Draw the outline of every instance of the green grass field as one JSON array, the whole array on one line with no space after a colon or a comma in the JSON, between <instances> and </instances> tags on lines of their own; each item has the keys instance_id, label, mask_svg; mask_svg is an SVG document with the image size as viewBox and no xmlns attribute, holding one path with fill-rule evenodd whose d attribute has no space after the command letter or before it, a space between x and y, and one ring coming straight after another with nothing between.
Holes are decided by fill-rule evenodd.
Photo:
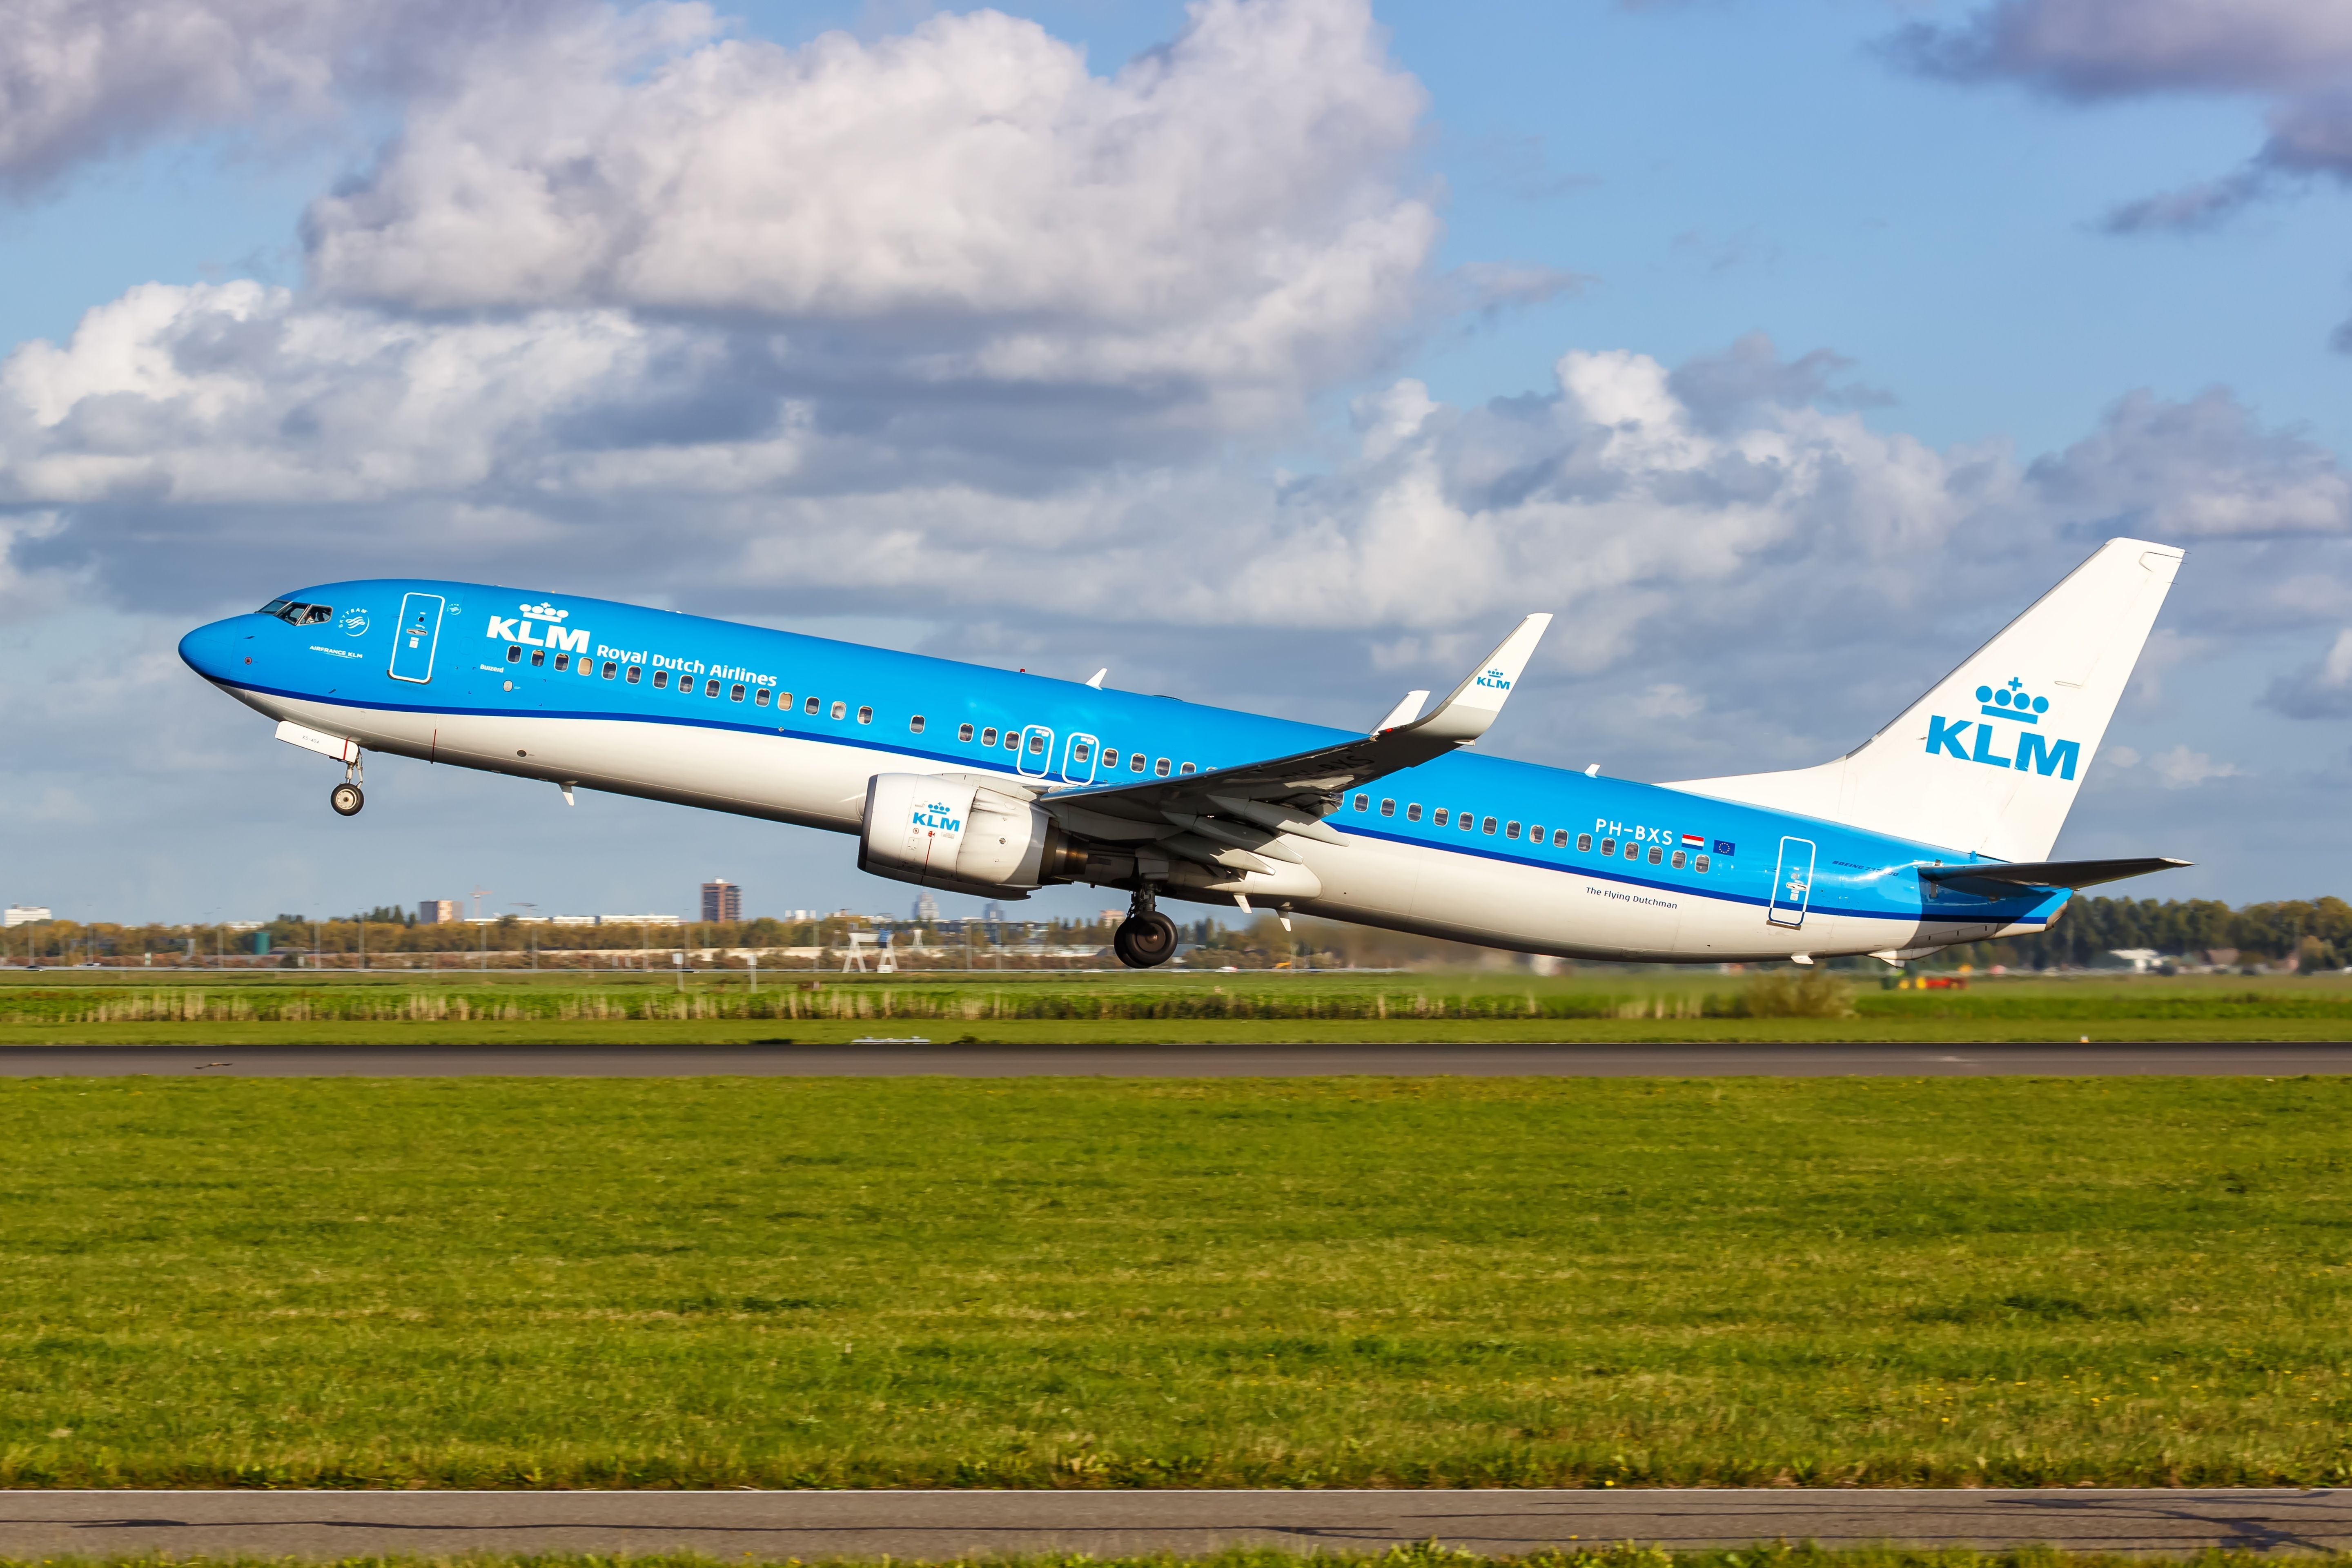
<instances>
[{"instance_id":1,"label":"green grass field","mask_svg":"<svg viewBox=\"0 0 2352 1568\"><path fill-rule=\"evenodd\" d=\"M1777 1016L1760 1004L1787 976L1666 972L1583 972L1558 978L1453 973L907 975L853 979L769 976L755 992L740 970L689 977L552 973L41 972L0 973L0 1045L40 1043L708 1043L776 1040L826 1044L874 1034L984 1042L1661 1041L2333 1040L2352 1037L2352 976L2226 976L1979 980L1968 991L1881 990L1874 972L1828 981L1847 994L1831 1016Z\"/></svg>"},{"instance_id":2,"label":"green grass field","mask_svg":"<svg viewBox=\"0 0 2352 1568\"><path fill-rule=\"evenodd\" d=\"M0 1485L837 1486L2342 1483L2352 1479L2351 1080L46 1080L1 1081Z\"/></svg>"}]
</instances>

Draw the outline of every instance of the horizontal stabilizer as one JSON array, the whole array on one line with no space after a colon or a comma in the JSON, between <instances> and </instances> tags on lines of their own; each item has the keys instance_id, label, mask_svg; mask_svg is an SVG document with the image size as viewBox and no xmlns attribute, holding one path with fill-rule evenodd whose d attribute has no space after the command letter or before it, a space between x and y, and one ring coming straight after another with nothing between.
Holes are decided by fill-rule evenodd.
<instances>
[{"instance_id":1,"label":"horizontal stabilizer","mask_svg":"<svg viewBox=\"0 0 2352 1568\"><path fill-rule=\"evenodd\" d=\"M2168 869L2184 868L2193 863L2172 858L2124 858L2015 863L1988 862L1947 866L1922 866L1917 868L1921 879L1949 884L1976 882L2030 887L2078 889Z\"/></svg>"}]
</instances>

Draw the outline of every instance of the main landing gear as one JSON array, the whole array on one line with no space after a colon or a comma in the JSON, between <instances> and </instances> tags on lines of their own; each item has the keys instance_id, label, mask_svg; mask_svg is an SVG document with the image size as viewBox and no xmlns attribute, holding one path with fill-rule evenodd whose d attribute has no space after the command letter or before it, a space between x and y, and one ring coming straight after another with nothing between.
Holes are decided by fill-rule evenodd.
<instances>
[{"instance_id":1,"label":"main landing gear","mask_svg":"<svg viewBox=\"0 0 2352 1568\"><path fill-rule=\"evenodd\" d=\"M1173 921L1157 910L1153 890L1148 883L1134 893L1129 918L1115 930L1113 940L1114 952L1125 966L1140 969L1157 966L1174 955L1180 936Z\"/></svg>"}]
</instances>

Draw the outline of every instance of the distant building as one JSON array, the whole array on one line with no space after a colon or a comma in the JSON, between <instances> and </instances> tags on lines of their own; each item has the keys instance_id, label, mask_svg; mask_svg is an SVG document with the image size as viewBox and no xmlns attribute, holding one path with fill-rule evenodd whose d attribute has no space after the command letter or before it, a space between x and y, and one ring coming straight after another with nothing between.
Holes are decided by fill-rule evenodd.
<instances>
[{"instance_id":1,"label":"distant building","mask_svg":"<svg viewBox=\"0 0 2352 1568\"><path fill-rule=\"evenodd\" d=\"M991 922L1003 922L1006 918L1003 905L1000 902L991 901L984 905L982 919Z\"/></svg>"},{"instance_id":2,"label":"distant building","mask_svg":"<svg viewBox=\"0 0 2352 1568\"><path fill-rule=\"evenodd\" d=\"M551 918L551 922L557 926L593 926L597 924L599 917L585 915L557 915Z\"/></svg>"},{"instance_id":3,"label":"distant building","mask_svg":"<svg viewBox=\"0 0 2352 1568\"><path fill-rule=\"evenodd\" d=\"M940 917L939 906L935 898L929 891L926 890L919 893L913 905L911 918L919 923L936 924Z\"/></svg>"},{"instance_id":4,"label":"distant building","mask_svg":"<svg viewBox=\"0 0 2352 1568\"><path fill-rule=\"evenodd\" d=\"M684 923L682 918L674 914L604 914L596 917L596 924L603 925L679 926Z\"/></svg>"},{"instance_id":5,"label":"distant building","mask_svg":"<svg viewBox=\"0 0 2352 1568\"><path fill-rule=\"evenodd\" d=\"M21 925L48 921L54 918L50 908L39 906L10 905L0 917L0 922L6 928L14 928Z\"/></svg>"},{"instance_id":6,"label":"distant building","mask_svg":"<svg viewBox=\"0 0 2352 1568\"><path fill-rule=\"evenodd\" d=\"M418 901L417 909L418 924L453 923L459 919L459 901L452 900L429 900Z\"/></svg>"},{"instance_id":7,"label":"distant building","mask_svg":"<svg viewBox=\"0 0 2352 1568\"><path fill-rule=\"evenodd\" d=\"M741 901L740 887L722 879L715 879L701 885L701 921L708 922L736 922L741 921Z\"/></svg>"}]
</instances>

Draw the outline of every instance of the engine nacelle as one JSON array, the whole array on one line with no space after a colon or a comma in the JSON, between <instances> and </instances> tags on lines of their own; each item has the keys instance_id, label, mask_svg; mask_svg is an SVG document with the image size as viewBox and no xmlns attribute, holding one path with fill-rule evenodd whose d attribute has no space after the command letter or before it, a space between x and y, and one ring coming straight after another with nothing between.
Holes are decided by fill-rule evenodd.
<instances>
[{"instance_id":1,"label":"engine nacelle","mask_svg":"<svg viewBox=\"0 0 2352 1568\"><path fill-rule=\"evenodd\" d=\"M861 831L859 868L876 875L954 890L1024 892L1049 882L1066 880L1084 867L1084 855L1072 849L1047 813L1030 802L969 782L913 773L885 773L871 777Z\"/></svg>"}]
</instances>

